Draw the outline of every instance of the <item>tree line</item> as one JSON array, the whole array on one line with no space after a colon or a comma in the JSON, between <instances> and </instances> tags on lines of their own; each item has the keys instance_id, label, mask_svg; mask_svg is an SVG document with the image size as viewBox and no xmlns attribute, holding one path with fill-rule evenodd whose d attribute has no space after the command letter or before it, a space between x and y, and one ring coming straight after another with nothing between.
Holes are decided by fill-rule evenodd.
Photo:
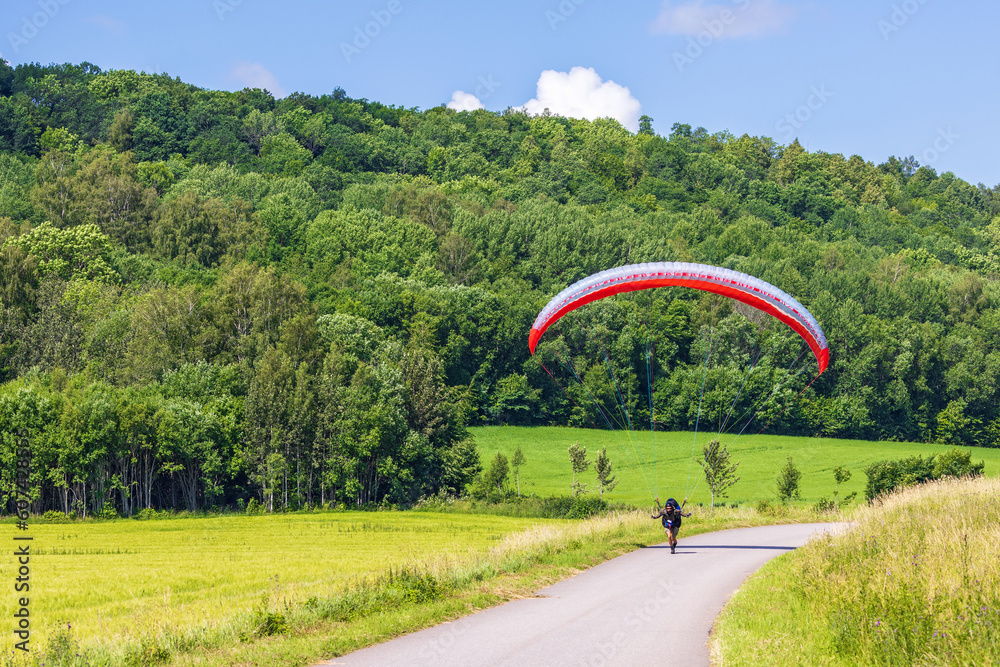
<instances>
[{"instance_id":1,"label":"tree line","mask_svg":"<svg viewBox=\"0 0 1000 667\"><path fill-rule=\"evenodd\" d=\"M773 433L1000 445L1000 316L997 311L1000 246L1000 191L901 158L876 162L676 123L660 135L648 117L635 135L610 118L591 121L525 113L403 108L351 98L340 88L322 97L296 93L277 101L266 90L210 91L167 76L74 64L0 66L0 397L4 402L5 466L13 466L9 435L26 428L37 435L38 508L171 507L226 505L251 496L273 508L327 502L401 502L469 484L479 467L465 424L603 425L585 395L619 394L641 423L661 429L690 429L698 419L721 423L727 408L760 405ZM830 341L831 367L809 387L807 372L783 384L784 367L797 350L795 338L707 295L676 289L596 303L547 336L550 354L529 355L525 337L538 310L565 285L604 268L646 261L692 261L724 266L760 277L795 296L818 318ZM189 375L221 378L209 397L172 378ZM622 370L617 388L600 374L605 355ZM757 363L741 394L748 364L762 343L775 352ZM574 374L553 361L551 349L571 358ZM648 406L648 383L664 398Z\"/></svg>"}]
</instances>

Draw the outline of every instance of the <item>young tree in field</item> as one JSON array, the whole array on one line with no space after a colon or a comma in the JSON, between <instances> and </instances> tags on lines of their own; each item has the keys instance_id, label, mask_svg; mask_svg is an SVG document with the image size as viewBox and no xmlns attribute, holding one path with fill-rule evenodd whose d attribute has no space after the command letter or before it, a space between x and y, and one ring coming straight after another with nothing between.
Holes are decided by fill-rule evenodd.
<instances>
[{"instance_id":1,"label":"young tree in field","mask_svg":"<svg viewBox=\"0 0 1000 667\"><path fill-rule=\"evenodd\" d=\"M577 480L577 476L583 473L589 468L590 462L586 456L586 447L580 447L579 443L573 443L568 450L573 473L573 478L571 486L571 491L573 496L580 495L586 493L586 485Z\"/></svg>"},{"instance_id":2,"label":"young tree in field","mask_svg":"<svg viewBox=\"0 0 1000 667\"><path fill-rule=\"evenodd\" d=\"M519 475L519 468L526 463L526 459L519 444L514 453L511 461L511 465L514 471L518 496L520 496Z\"/></svg>"},{"instance_id":3,"label":"young tree in field","mask_svg":"<svg viewBox=\"0 0 1000 667\"><path fill-rule=\"evenodd\" d=\"M616 487L619 480L612 474L612 464L606 453L606 448L603 446L595 462L595 470L599 485L601 499L603 499L603 493L605 489L610 493Z\"/></svg>"},{"instance_id":4,"label":"young tree in field","mask_svg":"<svg viewBox=\"0 0 1000 667\"><path fill-rule=\"evenodd\" d=\"M716 438L703 447L703 458L701 462L707 484L711 494L711 508L714 509L714 501L716 497L723 498L727 497L726 490L741 479L734 474L740 462L730 463L730 451Z\"/></svg>"},{"instance_id":5,"label":"young tree in field","mask_svg":"<svg viewBox=\"0 0 1000 667\"><path fill-rule=\"evenodd\" d=\"M498 494L502 497L507 486L509 475L509 465L507 457L503 454L498 452L486 474L485 481L487 486L491 491L495 488Z\"/></svg>"},{"instance_id":6,"label":"young tree in field","mask_svg":"<svg viewBox=\"0 0 1000 667\"><path fill-rule=\"evenodd\" d=\"M836 466L833 470L836 483L835 489L833 493L834 499L834 503L838 504L841 508L845 506L856 496L857 492L852 492L838 502L837 497L839 493L839 488L840 484L850 480L852 475L850 470L840 466Z\"/></svg>"},{"instance_id":7,"label":"young tree in field","mask_svg":"<svg viewBox=\"0 0 1000 667\"><path fill-rule=\"evenodd\" d=\"M787 502L794 498L799 498L799 484L801 473L795 465L791 457L788 457L786 465L781 470L777 479L778 489L778 498L780 501Z\"/></svg>"}]
</instances>

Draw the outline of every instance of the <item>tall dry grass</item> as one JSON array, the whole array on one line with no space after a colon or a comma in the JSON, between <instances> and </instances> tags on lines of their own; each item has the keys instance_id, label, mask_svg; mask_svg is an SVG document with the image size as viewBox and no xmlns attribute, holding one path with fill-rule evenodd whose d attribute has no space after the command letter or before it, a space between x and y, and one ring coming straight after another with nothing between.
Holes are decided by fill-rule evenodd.
<instances>
[{"instance_id":1,"label":"tall dry grass","mask_svg":"<svg viewBox=\"0 0 1000 667\"><path fill-rule=\"evenodd\" d=\"M844 534L820 538L758 573L731 602L717 624L712 655L718 664L1000 665L1000 559L996 556L1000 537L1000 479L981 478L973 480L948 480L905 489L855 511L855 527Z\"/></svg>"}]
</instances>

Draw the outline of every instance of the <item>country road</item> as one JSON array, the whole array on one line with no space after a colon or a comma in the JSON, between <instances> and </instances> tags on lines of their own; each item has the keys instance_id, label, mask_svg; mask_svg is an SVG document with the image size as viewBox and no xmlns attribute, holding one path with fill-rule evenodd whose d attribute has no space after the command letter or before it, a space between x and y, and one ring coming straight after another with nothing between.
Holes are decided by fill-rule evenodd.
<instances>
[{"instance_id":1,"label":"country road","mask_svg":"<svg viewBox=\"0 0 1000 667\"><path fill-rule=\"evenodd\" d=\"M710 663L707 642L712 622L730 596L750 574L772 558L800 546L818 532L844 529L846 524L797 524L728 530L681 538L674 556L666 544L635 550L537 592L536 597L521 599L319 664L353 667L403 665L438 667L502 666L625 665L648 664L703 667Z\"/></svg>"}]
</instances>

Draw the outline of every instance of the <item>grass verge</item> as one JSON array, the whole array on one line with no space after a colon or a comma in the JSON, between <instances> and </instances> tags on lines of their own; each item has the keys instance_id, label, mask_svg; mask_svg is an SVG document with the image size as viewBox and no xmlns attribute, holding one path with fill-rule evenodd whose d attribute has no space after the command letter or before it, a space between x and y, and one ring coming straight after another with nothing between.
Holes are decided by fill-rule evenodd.
<instances>
[{"instance_id":1,"label":"grass verge","mask_svg":"<svg viewBox=\"0 0 1000 667\"><path fill-rule=\"evenodd\" d=\"M909 488L854 511L855 528L841 535L823 537L764 566L733 596L717 620L711 642L713 664L726 666L753 665L1000 665L1000 565L994 552L1000 537L1000 479L982 478L974 480L948 480Z\"/></svg>"}]
</instances>

